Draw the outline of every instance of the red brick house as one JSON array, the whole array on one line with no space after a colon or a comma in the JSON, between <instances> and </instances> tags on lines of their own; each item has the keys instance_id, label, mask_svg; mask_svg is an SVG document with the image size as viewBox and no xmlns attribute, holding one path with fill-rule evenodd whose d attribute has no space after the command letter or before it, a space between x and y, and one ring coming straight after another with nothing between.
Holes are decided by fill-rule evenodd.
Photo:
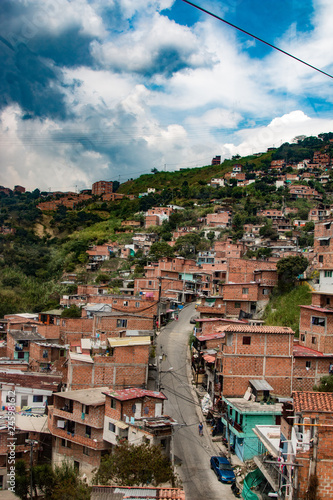
<instances>
[{"instance_id":1,"label":"red brick house","mask_svg":"<svg viewBox=\"0 0 333 500\"><path fill-rule=\"evenodd\" d=\"M49 406L48 419L48 428L53 437L52 456L52 464L59 465L63 462L64 458L74 465L77 471L80 475L85 474L90 478L94 469L99 467L100 461L103 454L108 452L112 446L103 439L105 398L104 391L108 390L108 387L104 386L99 388L54 393L54 404Z\"/></svg>"},{"instance_id":2,"label":"red brick house","mask_svg":"<svg viewBox=\"0 0 333 500\"><path fill-rule=\"evenodd\" d=\"M166 455L169 456L172 431L172 426L177 423L169 417L163 415L164 402L167 398L162 392L158 392L142 389L132 388L121 390L103 392L106 396L105 409L104 430L103 439L115 446L119 440L126 439L130 443L148 442L153 445L161 445Z\"/></svg>"},{"instance_id":3,"label":"red brick house","mask_svg":"<svg viewBox=\"0 0 333 500\"><path fill-rule=\"evenodd\" d=\"M221 348L222 377L221 382L223 396L230 397L244 397L250 379L264 379L274 388L274 394L285 396L290 396L292 389L293 355L293 342L294 334L293 330L287 327L235 325L229 325L225 330L225 340Z\"/></svg>"},{"instance_id":4,"label":"red brick house","mask_svg":"<svg viewBox=\"0 0 333 500\"><path fill-rule=\"evenodd\" d=\"M148 365L151 342L150 336L138 336L136 337L108 338L108 348L101 354L93 354L93 356L70 352L66 361L67 369L66 385L68 390L88 388L101 387L107 383L109 387L116 389L122 389L128 386L145 388L148 380Z\"/></svg>"},{"instance_id":5,"label":"red brick house","mask_svg":"<svg viewBox=\"0 0 333 500\"><path fill-rule=\"evenodd\" d=\"M293 378L293 389L296 391L313 391L314 386L318 385L322 377L333 373L333 355L324 353L299 344L299 341L294 341L293 354L294 359Z\"/></svg>"}]
</instances>

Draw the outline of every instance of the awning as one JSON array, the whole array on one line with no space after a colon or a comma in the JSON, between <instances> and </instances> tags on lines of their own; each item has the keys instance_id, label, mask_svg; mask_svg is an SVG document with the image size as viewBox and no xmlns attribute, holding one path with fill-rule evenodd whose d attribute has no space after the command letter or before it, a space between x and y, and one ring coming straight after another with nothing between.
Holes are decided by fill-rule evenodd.
<instances>
[{"instance_id":1,"label":"awning","mask_svg":"<svg viewBox=\"0 0 333 500\"><path fill-rule=\"evenodd\" d=\"M325 241L330 240L330 237L320 237L316 239L318 239L318 241Z\"/></svg>"},{"instance_id":2,"label":"awning","mask_svg":"<svg viewBox=\"0 0 333 500\"><path fill-rule=\"evenodd\" d=\"M207 354L205 355L203 355L203 359L208 363L214 363L215 361L216 356L211 355Z\"/></svg>"},{"instance_id":3,"label":"awning","mask_svg":"<svg viewBox=\"0 0 333 500\"><path fill-rule=\"evenodd\" d=\"M173 309L169 309L165 312L168 313L174 312L177 310Z\"/></svg>"}]
</instances>

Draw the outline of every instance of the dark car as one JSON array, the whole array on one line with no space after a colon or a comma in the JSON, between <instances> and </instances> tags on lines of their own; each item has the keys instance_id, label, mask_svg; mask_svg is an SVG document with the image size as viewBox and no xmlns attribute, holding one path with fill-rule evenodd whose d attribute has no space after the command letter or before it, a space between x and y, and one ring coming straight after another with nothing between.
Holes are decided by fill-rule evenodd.
<instances>
[{"instance_id":1,"label":"dark car","mask_svg":"<svg viewBox=\"0 0 333 500\"><path fill-rule=\"evenodd\" d=\"M234 483L236 479L233 469L230 463L227 458L219 456L213 456L210 460L210 465L211 469L215 472L218 478L221 482L228 483Z\"/></svg>"}]
</instances>

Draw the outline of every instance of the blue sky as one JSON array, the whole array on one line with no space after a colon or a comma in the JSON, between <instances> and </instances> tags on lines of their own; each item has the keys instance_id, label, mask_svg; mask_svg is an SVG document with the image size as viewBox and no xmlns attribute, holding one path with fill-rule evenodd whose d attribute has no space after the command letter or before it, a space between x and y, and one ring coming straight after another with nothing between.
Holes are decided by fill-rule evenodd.
<instances>
[{"instance_id":1,"label":"blue sky","mask_svg":"<svg viewBox=\"0 0 333 500\"><path fill-rule=\"evenodd\" d=\"M11 187L20 184L32 189L70 190L88 188L97 180L125 180L150 172L152 168L173 170L210 164L212 157L218 154L225 158L259 152L293 139L297 135L312 135L333 130L332 105L332 80L179 0L0 0L0 62L3 70L0 75L0 184ZM221 1L201 0L193 3L329 73L333 73L333 33L331 26L333 7L331 0L282 0L278 2L270 0L229 0Z\"/></svg>"}]
</instances>

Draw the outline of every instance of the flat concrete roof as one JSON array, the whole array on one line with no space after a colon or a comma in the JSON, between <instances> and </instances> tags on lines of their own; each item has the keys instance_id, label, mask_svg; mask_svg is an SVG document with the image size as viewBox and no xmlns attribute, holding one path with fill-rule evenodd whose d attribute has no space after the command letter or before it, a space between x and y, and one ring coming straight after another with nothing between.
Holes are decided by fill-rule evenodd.
<instances>
[{"instance_id":1,"label":"flat concrete roof","mask_svg":"<svg viewBox=\"0 0 333 500\"><path fill-rule=\"evenodd\" d=\"M67 391L54 393L55 396L60 396L60 397L79 402L86 405L91 405L95 406L103 404L105 401L105 392L111 389L108 387L99 387L97 388L87 389Z\"/></svg>"}]
</instances>

